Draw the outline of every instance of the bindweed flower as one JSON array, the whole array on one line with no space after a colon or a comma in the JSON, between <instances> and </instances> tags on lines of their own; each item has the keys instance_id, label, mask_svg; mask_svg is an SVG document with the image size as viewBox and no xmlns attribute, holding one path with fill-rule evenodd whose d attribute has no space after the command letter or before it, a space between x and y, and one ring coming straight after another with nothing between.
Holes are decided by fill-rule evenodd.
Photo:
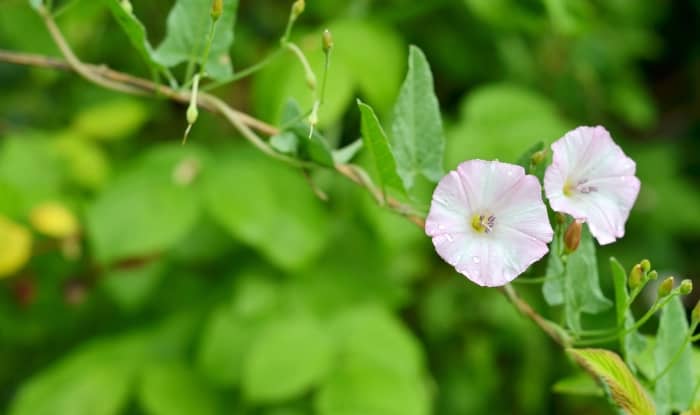
<instances>
[{"instance_id":1,"label":"bindweed flower","mask_svg":"<svg viewBox=\"0 0 700 415\"><path fill-rule=\"evenodd\" d=\"M624 235L624 225L640 190L640 181L635 175L635 164L612 139L607 130L601 126L595 127L579 127L552 144L553 162L546 170L544 180L545 193L553 210L569 214L575 218L586 221L591 232L601 245L609 244Z\"/></svg>"},{"instance_id":2,"label":"bindweed flower","mask_svg":"<svg viewBox=\"0 0 700 415\"><path fill-rule=\"evenodd\" d=\"M437 252L447 262L472 281L483 286L502 286L513 280L530 265L544 256L548 251L547 243L552 240L553 233L541 195L541 186L535 176L527 175L522 167L496 161L471 160L465 162L442 178L434 192L425 228L427 235L431 236Z\"/></svg>"}]
</instances>

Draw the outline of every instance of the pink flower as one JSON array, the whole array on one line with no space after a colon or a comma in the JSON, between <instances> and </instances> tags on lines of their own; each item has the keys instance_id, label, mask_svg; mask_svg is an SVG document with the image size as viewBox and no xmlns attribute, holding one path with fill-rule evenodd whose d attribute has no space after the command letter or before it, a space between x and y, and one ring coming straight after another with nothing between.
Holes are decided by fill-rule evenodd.
<instances>
[{"instance_id":1,"label":"pink flower","mask_svg":"<svg viewBox=\"0 0 700 415\"><path fill-rule=\"evenodd\" d=\"M635 164L612 139L608 131L601 126L591 127L583 126L571 131L551 145L553 153L553 162L546 170L544 180L545 193L553 210L569 214L575 218L587 222L591 232L601 245L609 244L624 235L624 225L640 190L640 181L635 175Z\"/></svg>"},{"instance_id":2,"label":"pink flower","mask_svg":"<svg viewBox=\"0 0 700 415\"><path fill-rule=\"evenodd\" d=\"M440 256L460 273L479 285L486 286L501 286L511 281L548 252L547 243L551 241L553 232L548 220L546 208L542 201L540 184L534 176L526 175L522 167L496 161L473 160L464 162L441 179L434 193L425 228Z\"/></svg>"}]
</instances>

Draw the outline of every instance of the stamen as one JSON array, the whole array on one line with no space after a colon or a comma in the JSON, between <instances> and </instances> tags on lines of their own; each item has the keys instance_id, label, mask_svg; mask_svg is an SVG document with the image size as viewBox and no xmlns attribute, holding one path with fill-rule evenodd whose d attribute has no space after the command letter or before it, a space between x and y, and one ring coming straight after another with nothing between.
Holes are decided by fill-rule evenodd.
<instances>
[{"instance_id":1,"label":"stamen","mask_svg":"<svg viewBox=\"0 0 700 415\"><path fill-rule=\"evenodd\" d=\"M588 179L579 180L575 185L570 181L568 180L564 183L563 192L566 196L572 196L576 192L586 194L597 191L598 190L595 186L587 185Z\"/></svg>"},{"instance_id":2,"label":"stamen","mask_svg":"<svg viewBox=\"0 0 700 415\"><path fill-rule=\"evenodd\" d=\"M494 215L487 216L482 214L477 214L472 217L471 224L474 230L480 233L490 233L493 229L496 219Z\"/></svg>"}]
</instances>

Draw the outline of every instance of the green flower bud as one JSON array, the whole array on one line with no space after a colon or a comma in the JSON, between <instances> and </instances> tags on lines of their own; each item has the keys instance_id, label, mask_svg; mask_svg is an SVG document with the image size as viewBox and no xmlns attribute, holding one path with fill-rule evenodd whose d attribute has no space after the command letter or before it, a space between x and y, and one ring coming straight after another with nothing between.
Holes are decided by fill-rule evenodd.
<instances>
[{"instance_id":1,"label":"green flower bud","mask_svg":"<svg viewBox=\"0 0 700 415\"><path fill-rule=\"evenodd\" d=\"M648 273L651 269L651 265L649 260L647 259L645 259L641 261L640 264L644 273Z\"/></svg>"},{"instance_id":2,"label":"green flower bud","mask_svg":"<svg viewBox=\"0 0 700 415\"><path fill-rule=\"evenodd\" d=\"M132 14L133 12L133 7L129 0L121 0L120 4L123 10L129 14Z\"/></svg>"},{"instance_id":3,"label":"green flower bud","mask_svg":"<svg viewBox=\"0 0 700 415\"><path fill-rule=\"evenodd\" d=\"M325 29L322 35L322 48L324 52L324 53L328 53L333 47L334 45L332 36L331 32L327 29Z\"/></svg>"},{"instance_id":4,"label":"green flower bud","mask_svg":"<svg viewBox=\"0 0 700 415\"><path fill-rule=\"evenodd\" d=\"M186 113L187 123L191 125L195 123L198 117L198 110L196 105L192 104L190 105L189 105Z\"/></svg>"},{"instance_id":5,"label":"green flower bud","mask_svg":"<svg viewBox=\"0 0 700 415\"><path fill-rule=\"evenodd\" d=\"M556 222L560 225L562 225L566 223L566 216L563 214L559 212L558 211L555 215Z\"/></svg>"},{"instance_id":6,"label":"green flower bud","mask_svg":"<svg viewBox=\"0 0 700 415\"><path fill-rule=\"evenodd\" d=\"M693 284L691 280L687 279L684 279L681 283L679 289L680 294L683 295L687 295L691 293L693 288Z\"/></svg>"},{"instance_id":7,"label":"green flower bud","mask_svg":"<svg viewBox=\"0 0 700 415\"><path fill-rule=\"evenodd\" d=\"M656 280L658 278L658 274L657 271L653 270L647 274L648 279L651 280Z\"/></svg>"},{"instance_id":8,"label":"green flower bud","mask_svg":"<svg viewBox=\"0 0 700 415\"><path fill-rule=\"evenodd\" d=\"M303 12L305 8L305 1L303 0L297 0L293 3L291 13L291 18L292 20L296 20Z\"/></svg>"},{"instance_id":9,"label":"green flower bud","mask_svg":"<svg viewBox=\"0 0 700 415\"><path fill-rule=\"evenodd\" d=\"M630 289L634 289L638 287L642 284L643 274L643 270L641 265L637 263L632 269L629 274L628 279L628 285Z\"/></svg>"},{"instance_id":10,"label":"green flower bud","mask_svg":"<svg viewBox=\"0 0 700 415\"><path fill-rule=\"evenodd\" d=\"M210 15L211 15L212 20L216 21L220 18L223 12L223 0L213 0L212 3Z\"/></svg>"},{"instance_id":11,"label":"green flower bud","mask_svg":"<svg viewBox=\"0 0 700 415\"><path fill-rule=\"evenodd\" d=\"M667 278L659 285L658 292L658 296L661 297L659 298L668 296L671 292L673 288L674 284L674 277L671 276Z\"/></svg>"},{"instance_id":12,"label":"green flower bud","mask_svg":"<svg viewBox=\"0 0 700 415\"><path fill-rule=\"evenodd\" d=\"M698 301L695 306L692 310L691 314L691 318L692 322L696 322L694 323L700 322L700 301Z\"/></svg>"},{"instance_id":13,"label":"green flower bud","mask_svg":"<svg viewBox=\"0 0 700 415\"><path fill-rule=\"evenodd\" d=\"M531 159L530 161L533 166L536 166L540 164L544 161L545 161L547 154L547 150L546 148L544 149L536 152L532 154Z\"/></svg>"}]
</instances>

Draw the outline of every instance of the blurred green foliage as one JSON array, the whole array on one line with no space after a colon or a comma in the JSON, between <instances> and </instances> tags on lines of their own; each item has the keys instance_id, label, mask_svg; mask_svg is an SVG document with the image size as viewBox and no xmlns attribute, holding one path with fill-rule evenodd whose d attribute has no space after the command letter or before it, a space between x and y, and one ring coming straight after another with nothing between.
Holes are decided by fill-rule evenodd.
<instances>
[{"instance_id":1,"label":"blurred green foliage","mask_svg":"<svg viewBox=\"0 0 700 415\"><path fill-rule=\"evenodd\" d=\"M0 408L10 414L311 414L334 415L611 413L596 389L584 383L585 396L569 396L577 375L565 356L496 292L475 287L441 263L418 227L377 207L369 195L328 171L313 172L313 181L330 196L327 204L317 199L303 175L250 149L223 121L202 112L186 146L179 145L185 125L184 107L156 99L129 98L99 89L72 74L0 63L0 214L28 227L31 210L41 202L58 201L77 215L82 230L77 241L62 241L35 234L32 260L15 275L0 280ZM660 272L692 277L700 271L700 157L698 107L700 49L696 41L700 9L698 2L641 2L633 0L443 0L433 1L311 0L292 34L319 75L323 64L320 33L330 27L335 44L319 126L334 149L354 144L361 134L357 96L372 107L385 126L391 125L393 107L407 69L408 44L421 46L431 67L447 133L445 156L447 169L468 158L496 158L512 162L538 142L551 143L576 124L605 124L636 162L643 188L622 241L598 251L601 265L613 254L628 266L648 256ZM80 58L150 78L154 63L144 59L152 48L134 49L140 34L126 35L103 1L55 1L57 6L71 5L57 20ZM254 76L222 89L219 94L231 104L274 124L281 122L291 97L306 111L312 103L300 64L284 53ZM292 3L268 0L239 4L232 54L233 73L261 60L277 46ZM58 55L39 18L24 0L4 0L0 6L0 43L3 49ZM132 1L135 15L146 25L148 45L159 45L166 36L166 13L173 1ZM683 308L674 305L661 319L662 332L670 343ZM611 275L604 265L600 270L601 302L613 296ZM543 305L538 286L521 291L537 306ZM591 323L600 325L617 312L612 309ZM666 355L648 360L663 368ZM530 273L541 276L546 268L540 263Z\"/></svg>"}]
</instances>

